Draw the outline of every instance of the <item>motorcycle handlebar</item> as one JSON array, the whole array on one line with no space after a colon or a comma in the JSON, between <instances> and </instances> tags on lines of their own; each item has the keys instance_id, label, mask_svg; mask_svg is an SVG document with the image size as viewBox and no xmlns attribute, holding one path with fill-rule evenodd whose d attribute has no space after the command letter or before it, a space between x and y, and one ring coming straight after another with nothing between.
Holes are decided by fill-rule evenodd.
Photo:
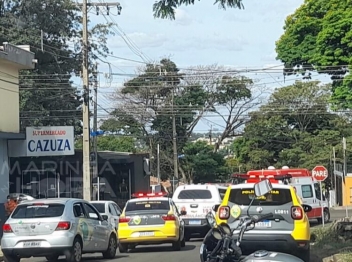
<instances>
[{"instance_id":1,"label":"motorcycle handlebar","mask_svg":"<svg viewBox=\"0 0 352 262\"><path fill-rule=\"evenodd\" d=\"M254 215L246 219L245 220L242 225L241 228L239 236L237 242L237 246L239 246L239 245L242 240L244 233L249 225L253 223L257 223L263 220L268 219L273 217L273 213L267 213L269 214L258 215Z\"/></svg>"}]
</instances>

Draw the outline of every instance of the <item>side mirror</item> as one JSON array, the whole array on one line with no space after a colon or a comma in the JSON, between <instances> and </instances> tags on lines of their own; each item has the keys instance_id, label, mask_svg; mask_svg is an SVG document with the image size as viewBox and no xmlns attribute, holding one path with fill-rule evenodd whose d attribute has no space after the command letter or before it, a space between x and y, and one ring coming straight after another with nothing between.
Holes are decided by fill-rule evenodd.
<instances>
[{"instance_id":1,"label":"side mirror","mask_svg":"<svg viewBox=\"0 0 352 262\"><path fill-rule=\"evenodd\" d=\"M216 212L217 212L220 206L220 204L216 204L218 205L214 205L212 208L213 211Z\"/></svg>"},{"instance_id":2,"label":"side mirror","mask_svg":"<svg viewBox=\"0 0 352 262\"><path fill-rule=\"evenodd\" d=\"M103 220L107 221L108 220L108 216L106 215L102 215Z\"/></svg>"},{"instance_id":3,"label":"side mirror","mask_svg":"<svg viewBox=\"0 0 352 262\"><path fill-rule=\"evenodd\" d=\"M305 213L307 213L311 211L312 211L312 206L303 204L302 206Z\"/></svg>"},{"instance_id":4,"label":"side mirror","mask_svg":"<svg viewBox=\"0 0 352 262\"><path fill-rule=\"evenodd\" d=\"M181 216L184 216L188 213L184 210L183 210L180 212Z\"/></svg>"},{"instance_id":5,"label":"side mirror","mask_svg":"<svg viewBox=\"0 0 352 262\"><path fill-rule=\"evenodd\" d=\"M272 186L269 180L266 179L259 182L254 185L255 196L259 197L262 196L266 195L268 193L272 190Z\"/></svg>"}]
</instances>

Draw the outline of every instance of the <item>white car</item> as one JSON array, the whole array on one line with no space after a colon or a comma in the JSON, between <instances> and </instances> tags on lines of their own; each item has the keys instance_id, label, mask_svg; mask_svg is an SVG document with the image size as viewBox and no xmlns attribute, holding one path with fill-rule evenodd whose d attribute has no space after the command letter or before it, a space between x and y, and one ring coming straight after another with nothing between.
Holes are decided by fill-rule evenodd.
<instances>
[{"instance_id":1,"label":"white car","mask_svg":"<svg viewBox=\"0 0 352 262\"><path fill-rule=\"evenodd\" d=\"M211 211L213 206L221 203L224 195L227 189L227 187L222 186L214 184L199 184L195 185L194 184L190 185L184 185L177 187L173 195L172 199L175 204L180 212L184 212L187 213L181 217L185 223L185 237L186 241L192 238L203 238L208 232L210 228L207 222L206 218L206 214Z\"/></svg>"},{"instance_id":2,"label":"white car","mask_svg":"<svg viewBox=\"0 0 352 262\"><path fill-rule=\"evenodd\" d=\"M122 212L122 211L118 205L113 201L90 201L90 202L99 212L102 217L106 220L117 230L118 228L119 218Z\"/></svg>"}]
</instances>

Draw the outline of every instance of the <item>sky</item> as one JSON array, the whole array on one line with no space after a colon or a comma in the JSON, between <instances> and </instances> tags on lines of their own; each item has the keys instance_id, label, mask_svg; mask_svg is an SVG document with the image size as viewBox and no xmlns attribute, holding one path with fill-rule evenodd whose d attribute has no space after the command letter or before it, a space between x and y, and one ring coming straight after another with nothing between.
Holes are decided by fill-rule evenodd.
<instances>
[{"instance_id":1,"label":"sky","mask_svg":"<svg viewBox=\"0 0 352 262\"><path fill-rule=\"evenodd\" d=\"M284 78L282 74L282 63L276 60L275 43L283 33L284 19L302 4L304 0L292 0L288 1L276 0L244 0L245 10L231 9L223 10L213 5L213 1L209 0L196 1L195 5L180 7L176 12L176 20L154 19L152 10L153 0L119 0L122 7L121 15L117 15L117 8L111 6L109 16L103 8L101 15L96 15L96 9L89 11L90 26L99 23L113 22L117 24L112 29L120 34L109 37L108 46L113 55L103 59L111 64L109 65L99 62L100 82L98 101L99 107L98 116L103 119L116 103L110 99L111 94L126 81L130 79L129 74L135 74L137 70L147 62L159 60L168 56L180 68L187 68L192 66L216 64L239 70L259 69L255 72L243 74L254 79L269 91L287 85L294 83L297 77ZM214 130L222 131L223 125L221 118L213 116L205 117L197 126L194 132L207 132L212 124ZM318 79L324 82L329 80L313 74L313 80ZM271 70L257 71L264 68L272 68ZM111 2L107 0L99 0L106 3ZM110 78L109 72L115 74ZM77 84L82 85L79 79Z\"/></svg>"}]
</instances>

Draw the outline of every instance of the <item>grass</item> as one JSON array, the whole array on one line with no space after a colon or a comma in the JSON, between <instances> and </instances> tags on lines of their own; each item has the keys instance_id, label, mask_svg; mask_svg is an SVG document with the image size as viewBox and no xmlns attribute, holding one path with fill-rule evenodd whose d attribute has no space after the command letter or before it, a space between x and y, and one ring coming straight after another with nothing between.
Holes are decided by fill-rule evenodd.
<instances>
[{"instance_id":1,"label":"grass","mask_svg":"<svg viewBox=\"0 0 352 262\"><path fill-rule=\"evenodd\" d=\"M311 240L313 243L311 247L311 262L322 262L323 259L335 255L339 262L352 262L352 247L351 242L347 242L336 233L335 225L334 223L326 227L315 228L311 228L312 234ZM330 260L324 260L325 262Z\"/></svg>"}]
</instances>

